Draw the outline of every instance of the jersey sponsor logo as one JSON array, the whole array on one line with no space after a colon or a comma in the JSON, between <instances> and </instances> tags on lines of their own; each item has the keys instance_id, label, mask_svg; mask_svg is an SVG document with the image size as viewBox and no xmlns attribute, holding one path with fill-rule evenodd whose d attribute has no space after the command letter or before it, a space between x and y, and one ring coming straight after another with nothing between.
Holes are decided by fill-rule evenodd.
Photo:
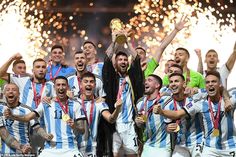
<instances>
[{"instance_id":1,"label":"jersey sponsor logo","mask_svg":"<svg viewBox=\"0 0 236 157\"><path fill-rule=\"evenodd\" d=\"M6 126L12 126L12 125L14 122L14 120L8 119L4 120L6 121Z\"/></svg>"},{"instance_id":2,"label":"jersey sponsor logo","mask_svg":"<svg viewBox=\"0 0 236 157\"><path fill-rule=\"evenodd\" d=\"M185 108L189 109L194 106L193 105L191 102L185 106L187 107Z\"/></svg>"}]
</instances>

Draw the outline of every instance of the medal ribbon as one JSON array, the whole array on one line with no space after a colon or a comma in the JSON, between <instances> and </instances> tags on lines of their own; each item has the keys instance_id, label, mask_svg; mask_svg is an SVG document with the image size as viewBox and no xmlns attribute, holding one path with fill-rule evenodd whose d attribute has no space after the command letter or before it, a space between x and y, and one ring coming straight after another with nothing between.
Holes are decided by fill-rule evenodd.
<instances>
[{"instance_id":1,"label":"medal ribbon","mask_svg":"<svg viewBox=\"0 0 236 157\"><path fill-rule=\"evenodd\" d=\"M214 127L214 129L218 129L219 122L220 116L221 101L222 97L220 97L220 99L218 103L218 107L217 111L216 118L214 117L213 108L212 107L210 98L208 98L208 102L210 111L211 117L213 121Z\"/></svg>"},{"instance_id":2,"label":"medal ribbon","mask_svg":"<svg viewBox=\"0 0 236 157\"><path fill-rule=\"evenodd\" d=\"M34 96L34 100L36 105L36 109L37 108L41 100L41 95L42 97L43 90L45 86L45 81L43 84L42 82L42 87L41 87L39 95L37 97L36 86L36 82L35 84L32 80L32 87Z\"/></svg>"},{"instance_id":3,"label":"medal ribbon","mask_svg":"<svg viewBox=\"0 0 236 157\"><path fill-rule=\"evenodd\" d=\"M177 111L177 102L174 98L174 110ZM183 106L185 106L186 100L186 98L184 98L184 101ZM180 124L180 120L176 120L176 123L179 124Z\"/></svg>"},{"instance_id":4,"label":"medal ribbon","mask_svg":"<svg viewBox=\"0 0 236 157\"><path fill-rule=\"evenodd\" d=\"M123 89L124 89L126 81L126 77L125 77L122 82L122 83L119 87L119 88L117 96L117 100L121 99Z\"/></svg>"},{"instance_id":5,"label":"medal ribbon","mask_svg":"<svg viewBox=\"0 0 236 157\"><path fill-rule=\"evenodd\" d=\"M56 72L53 78L52 73L52 64L50 64L50 80L56 79L55 78L55 76L56 78L59 73L62 67L62 66L59 67Z\"/></svg>"},{"instance_id":6,"label":"medal ribbon","mask_svg":"<svg viewBox=\"0 0 236 157\"><path fill-rule=\"evenodd\" d=\"M78 86L81 92L80 83L81 85L81 80L77 75Z\"/></svg>"},{"instance_id":7,"label":"medal ribbon","mask_svg":"<svg viewBox=\"0 0 236 157\"><path fill-rule=\"evenodd\" d=\"M89 126L90 127L92 123L93 118L94 104L94 98L92 99L92 103L90 109L90 116L88 120L88 118L87 111L86 113L86 108L84 103L84 99L82 95L82 107L84 111L84 113L88 122Z\"/></svg>"},{"instance_id":8,"label":"medal ribbon","mask_svg":"<svg viewBox=\"0 0 236 157\"><path fill-rule=\"evenodd\" d=\"M149 97L147 97L145 101L143 106L142 111L144 111L145 116L146 115L150 113L154 106L154 105L149 109L148 110L147 112L147 101L149 101ZM158 101L159 101L160 97L160 95L158 92L156 99L153 104L154 104Z\"/></svg>"},{"instance_id":9,"label":"medal ribbon","mask_svg":"<svg viewBox=\"0 0 236 157\"><path fill-rule=\"evenodd\" d=\"M65 105L62 104L58 98L56 99L58 100L56 100L59 104L61 108L65 114L68 114L68 100L67 100Z\"/></svg>"}]
</instances>

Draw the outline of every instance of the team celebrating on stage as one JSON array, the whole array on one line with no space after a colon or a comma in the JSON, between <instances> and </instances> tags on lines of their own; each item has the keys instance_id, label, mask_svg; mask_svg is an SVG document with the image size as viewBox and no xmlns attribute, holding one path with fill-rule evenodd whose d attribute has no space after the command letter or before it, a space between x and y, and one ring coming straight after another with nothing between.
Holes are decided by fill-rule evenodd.
<instances>
[{"instance_id":1,"label":"team celebrating on stage","mask_svg":"<svg viewBox=\"0 0 236 157\"><path fill-rule=\"evenodd\" d=\"M199 48L195 50L199 60L197 72L188 68L190 53L186 48L180 47L175 50L174 59L166 62L164 71L166 75L162 78L154 73L160 62L165 49L171 42L179 31L185 27L186 20L183 16L175 25L174 30L165 37L155 53L150 58L146 56L146 50L141 46L136 47L127 40L123 44L116 40L120 32L112 32L112 41L105 54L104 61L99 61L96 56L97 52L95 44L91 41L84 41L83 49L75 52L73 56L73 67L65 63L65 53L62 45L54 45L51 49L49 62L39 57L33 61L32 74L26 73L26 65L20 53L13 54L0 68L0 78L4 81L3 98L0 102L0 136L1 140L0 149L1 156L19 156L60 157L140 157L157 157L236 157L236 120L234 114L236 106L236 88L227 89L227 79L234 66L236 58L236 42L232 53L225 64L221 68L216 67L219 60L217 52L213 49L209 50L205 56L206 70L203 69L201 52ZM8 73L9 66L12 65L12 73Z\"/></svg>"}]
</instances>

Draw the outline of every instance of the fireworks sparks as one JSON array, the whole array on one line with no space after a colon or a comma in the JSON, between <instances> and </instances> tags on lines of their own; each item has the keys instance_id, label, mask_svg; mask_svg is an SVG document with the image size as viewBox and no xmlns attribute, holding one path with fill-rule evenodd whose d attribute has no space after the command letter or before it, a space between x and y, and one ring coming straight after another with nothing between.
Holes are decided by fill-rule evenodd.
<instances>
[{"instance_id":1,"label":"fireworks sparks","mask_svg":"<svg viewBox=\"0 0 236 157\"><path fill-rule=\"evenodd\" d=\"M159 45L164 36L169 33L174 29L174 24L184 15L188 15L188 26L184 30L179 33L177 37L171 45L166 51L166 55L162 55L169 58L172 50L179 46L183 46L191 50L196 48L200 48L204 51L214 48L219 51L226 50L231 50L233 43L235 39L235 33L232 31L235 27L235 14L227 14L227 18L222 18L222 13L220 12L229 6L218 3L217 2L217 6L220 7L220 11L208 5L204 5L197 1L193 1L179 0L173 1L172 4L164 4L164 0L139 0L139 4L134 6L134 12L137 15L130 19L130 23L126 26L128 27L135 28L136 33L135 38L139 41L138 44L146 47L148 52L155 52L155 48ZM228 44L225 45L225 41L226 37ZM230 40L233 42L228 42Z\"/></svg>"},{"instance_id":2,"label":"fireworks sparks","mask_svg":"<svg viewBox=\"0 0 236 157\"><path fill-rule=\"evenodd\" d=\"M0 52L6 54L5 56L9 57L9 55L11 55L17 52L19 52L23 54L26 60L29 60L36 57L41 57L46 55L46 53L40 49L45 38L49 38L47 34L41 33L41 20L33 16L29 15L27 15L27 13L36 8L32 7L21 0L16 0L18 1L2 1L0 4L0 32L1 36L0 41Z\"/></svg>"},{"instance_id":3,"label":"fireworks sparks","mask_svg":"<svg viewBox=\"0 0 236 157\"><path fill-rule=\"evenodd\" d=\"M56 6L56 0L49 1L41 0L37 1L17 0L4 0L0 2L0 32L1 36L0 41L0 52L5 55L0 59L4 61L0 63L2 63L12 55L17 52L21 53L28 66L27 70L30 70L32 66L32 61L36 58L42 58L46 56L50 50L50 47L55 43L60 43L64 46L67 46L69 39L63 35L60 31L66 32L69 28L78 34L79 38L86 38L86 30L79 30L74 18L78 10L75 9L75 12L67 19L62 13L58 12L48 11L48 6ZM74 46L72 49L75 50Z\"/></svg>"},{"instance_id":4,"label":"fireworks sparks","mask_svg":"<svg viewBox=\"0 0 236 157\"><path fill-rule=\"evenodd\" d=\"M198 61L195 54L193 53L195 48L201 48L203 57L205 52L210 49L214 49L219 52L220 64L225 63L232 51L236 37L236 33L232 30L235 29L235 14L228 14L224 17L223 11L228 8L228 6L219 2L209 1L209 0L201 2L197 0L175 0L170 4L163 0L139 0L138 4L134 6L134 13L137 15L130 19L130 23L126 26L135 29L136 33L135 38L138 42L138 45L144 46L149 53L157 53L156 48L164 37L174 29L174 25L177 20L178 22L183 15L187 15L188 19L187 27L179 33L172 43L168 46L163 55L162 61L156 72L163 77L164 64L166 60L173 58L173 51L178 47L186 47L191 53L189 68L197 69L197 65ZM230 80L228 85L234 86L234 82ZM234 4L233 0L231 0L226 4Z\"/></svg>"}]
</instances>

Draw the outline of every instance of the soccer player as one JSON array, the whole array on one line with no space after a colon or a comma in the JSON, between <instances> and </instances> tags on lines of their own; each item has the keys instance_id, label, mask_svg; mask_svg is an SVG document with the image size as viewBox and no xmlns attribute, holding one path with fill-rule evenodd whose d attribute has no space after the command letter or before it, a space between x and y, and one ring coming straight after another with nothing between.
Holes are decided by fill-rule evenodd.
<instances>
[{"instance_id":1,"label":"soccer player","mask_svg":"<svg viewBox=\"0 0 236 157\"><path fill-rule=\"evenodd\" d=\"M226 113L223 106L224 102L222 99L222 95L220 91L220 87L222 86L220 79L220 74L215 71L211 71L206 74L206 85L207 95L208 96L197 102L192 102L186 105L183 109L176 111L163 110L158 106L158 113L172 119L178 119L182 117L186 117L193 118L198 112L202 115L204 130L205 137L204 141L204 145L203 149L202 156L207 157L231 157L235 156L236 150L236 129L234 125L233 112ZM233 104L235 109L236 103L236 91L235 89L230 92L232 104Z\"/></svg>"},{"instance_id":2,"label":"soccer player","mask_svg":"<svg viewBox=\"0 0 236 157\"><path fill-rule=\"evenodd\" d=\"M73 95L78 97L79 96L81 91L80 92L81 77L83 74L87 72L86 66L87 64L87 58L84 51L76 51L74 55L74 62L76 69L76 73L68 77L69 86L73 93ZM95 97L104 97L106 95L103 89L103 83L101 79L98 75L95 75L96 82L95 85L96 85L94 93Z\"/></svg>"},{"instance_id":3,"label":"soccer player","mask_svg":"<svg viewBox=\"0 0 236 157\"><path fill-rule=\"evenodd\" d=\"M20 102L32 108L32 109L36 109L40 102L42 98L46 96L48 97L52 97L53 93L53 83L51 82L46 82L45 78L46 72L46 63L42 58L41 60L40 58L33 61L33 68L32 73L33 71L33 76L31 77L26 76L22 77L19 77L15 75L9 74L6 72L10 64L8 64L8 66L2 66L0 69L0 77L8 76L7 79L14 83L19 87L20 91ZM17 54L14 58L16 60L22 57L20 54Z\"/></svg>"},{"instance_id":4,"label":"soccer player","mask_svg":"<svg viewBox=\"0 0 236 157\"><path fill-rule=\"evenodd\" d=\"M189 87L193 88L194 87L201 88L205 88L205 81L203 77L200 73L194 71L188 68L187 64L190 57L190 55L187 49L180 47L176 49L175 56L175 62L180 65L183 69L183 74L185 78L186 86ZM164 85L168 85L169 83L168 76L165 76L163 79L163 83Z\"/></svg>"},{"instance_id":5,"label":"soccer player","mask_svg":"<svg viewBox=\"0 0 236 157\"><path fill-rule=\"evenodd\" d=\"M17 115L13 115L9 109L4 114L14 120L25 121L29 121L37 117L44 117L45 124L47 132L53 135L53 139L50 141L46 141L45 146L40 156L45 157L45 156L50 157L80 157L84 156L79 152L75 138L74 130L76 132L83 133L85 126L85 116L83 111L79 103L75 101L68 99L66 94L69 89L68 83L67 79L63 76L59 76L54 79L54 85L56 93L56 98L52 100L50 104L40 103L38 107L35 111L29 113L23 116Z\"/></svg>"},{"instance_id":6,"label":"soccer player","mask_svg":"<svg viewBox=\"0 0 236 157\"><path fill-rule=\"evenodd\" d=\"M43 128L40 128L38 121L32 120L29 122L20 122L5 118L4 121L5 119L6 128L12 136L16 138L22 145L29 143L29 134L31 127L32 127L34 131L46 140L50 140L52 137L52 135L46 133ZM6 85L4 89L4 95L6 98L6 104L4 103L0 104L0 113L3 114L5 110L9 109L15 114L25 115L25 114L29 113L33 110L27 106L20 103L19 100L19 89L17 85L12 83ZM7 142L6 144L3 140L1 144L2 145L1 150L2 153L11 154L17 153L15 149L7 146Z\"/></svg>"},{"instance_id":7,"label":"soccer player","mask_svg":"<svg viewBox=\"0 0 236 157\"><path fill-rule=\"evenodd\" d=\"M95 75L90 72L85 72L81 77L81 94L79 100L85 114L89 132L89 136L85 138L85 135L81 136L78 137L78 141L79 149L82 153L84 153L86 157L95 156L97 156L96 152L97 142L96 143L97 137L98 125L101 118L101 116L107 121L110 123L114 123L117 118L121 108L122 103L121 99L116 102L114 106L116 106L116 108L112 114L109 111L108 105L104 102L96 102L94 95L94 91L96 86Z\"/></svg>"},{"instance_id":8,"label":"soccer player","mask_svg":"<svg viewBox=\"0 0 236 157\"><path fill-rule=\"evenodd\" d=\"M17 76L28 76L26 75L30 76L30 74L26 73L26 68L25 61L21 59L21 57L22 56L18 54L20 53L17 53L15 54L7 60L8 61L1 66L5 67L4 66L10 67L9 66L13 61L13 65L12 70L16 77ZM7 82L11 82L10 81L7 73L6 75L2 77L4 79L0 79L0 101L4 101L3 98L3 94L2 92L4 88L4 86ZM14 56L20 56L16 61Z\"/></svg>"},{"instance_id":9,"label":"soccer player","mask_svg":"<svg viewBox=\"0 0 236 157\"><path fill-rule=\"evenodd\" d=\"M137 115L135 104L139 98L143 96L144 89L143 84L143 73L140 64L140 60L135 51L131 51L133 58L135 58L129 68L128 56L125 52L121 51L117 52L115 56L115 69L111 60L111 58L115 52L111 50L111 53L106 56L104 61L103 72L104 89L107 94L106 99L107 104L115 104L116 99L122 99L123 102L121 112L120 112L116 122L116 131L113 135L113 153L115 157L117 157L119 152L120 148L123 147L125 154L129 157L136 156L138 152L137 135L135 131L133 118L136 113ZM114 105L110 105L109 107L112 112L114 109Z\"/></svg>"},{"instance_id":10,"label":"soccer player","mask_svg":"<svg viewBox=\"0 0 236 157\"><path fill-rule=\"evenodd\" d=\"M220 74L223 87L227 89L227 79L230 73L234 66L236 58L236 43L235 43L233 52L229 57L226 63L224 64L219 68L217 68L217 64L219 63L218 53L213 49L211 49L206 53L205 58L205 62L207 66L207 68L205 71L201 70L203 71L203 75L205 75L208 71L212 71L217 70Z\"/></svg>"},{"instance_id":11,"label":"soccer player","mask_svg":"<svg viewBox=\"0 0 236 157\"><path fill-rule=\"evenodd\" d=\"M24 60L22 60L22 57L20 53L17 53L12 56L2 65L1 69L8 69L11 64L13 63L12 70L15 76L20 77L26 76L30 76L30 74L26 73L26 65ZM2 76L0 77L8 82L10 82L9 78L10 78L8 73L3 74L5 75L0 75Z\"/></svg>"},{"instance_id":12,"label":"soccer player","mask_svg":"<svg viewBox=\"0 0 236 157\"><path fill-rule=\"evenodd\" d=\"M0 113L0 137L3 143L4 141L9 148L16 150L17 153L21 153L26 154L29 152L30 152L31 148L30 145L26 144L25 145L21 145L14 137L10 135L8 130L6 129L5 120L2 113ZM0 154L2 155L3 154L0 150Z\"/></svg>"},{"instance_id":13,"label":"soccer player","mask_svg":"<svg viewBox=\"0 0 236 157\"><path fill-rule=\"evenodd\" d=\"M46 62L42 59L40 59L40 58L33 61L33 71L32 69L33 74L32 77L26 76L19 77L18 75L10 74L7 73L7 70L10 65L10 63L5 63L0 69L0 77L2 77L7 76L6 80L9 80L14 83L19 87L20 93L20 100L19 100L21 103L26 105L33 109L33 110L37 108L43 97L51 97L53 96L55 92L53 90L53 83L51 82L46 82L45 77L47 69L46 68ZM33 150L35 153L40 150L37 150L41 148L42 148L44 144L44 140L36 134L35 135L33 131L33 135L30 137ZM14 60L16 62L23 57L19 54L15 54L10 60ZM44 127L44 123L43 118L42 119L41 117L40 122L41 127Z\"/></svg>"},{"instance_id":14,"label":"soccer player","mask_svg":"<svg viewBox=\"0 0 236 157\"><path fill-rule=\"evenodd\" d=\"M102 77L102 74L103 62L100 62L97 58L96 56L97 52L95 44L91 41L85 41L83 44L83 51L85 52L87 59L87 70L101 77Z\"/></svg>"},{"instance_id":15,"label":"soccer player","mask_svg":"<svg viewBox=\"0 0 236 157\"><path fill-rule=\"evenodd\" d=\"M201 155L203 136L203 131L201 118L200 114L197 114L191 118L184 118L174 121L167 119L164 121L168 124L167 127L167 132L172 133L172 136L173 135L177 135L177 136L173 153L172 157L185 157L189 156L194 157L198 157ZM171 90L172 94L172 99L164 108L164 109L169 110L174 110L174 111L182 109L185 106L192 101L192 97L188 97L185 93L185 81L184 76L180 73L173 73L169 75L169 82L170 80L169 89Z\"/></svg>"},{"instance_id":16,"label":"soccer player","mask_svg":"<svg viewBox=\"0 0 236 157\"><path fill-rule=\"evenodd\" d=\"M179 22L176 23L175 26L174 30L167 36L163 39L160 45L160 46L157 47L155 51L157 52L153 54L148 54L152 56L151 60L146 57L146 52L144 48L140 47L135 48L136 51L140 58L141 66L144 73L145 78L149 75L153 73L158 66L162 55L165 49L171 42L175 37L179 31L180 31L184 28L187 21L186 18L188 16L182 16L182 17Z\"/></svg>"},{"instance_id":17,"label":"soccer player","mask_svg":"<svg viewBox=\"0 0 236 157\"><path fill-rule=\"evenodd\" d=\"M60 45L54 45L51 49L51 60L48 65L47 70L46 77L45 75L46 80L54 80L55 77L60 76L67 76L72 74L75 73L75 69L72 67L68 66L64 64L64 56L65 56L63 47Z\"/></svg>"},{"instance_id":18,"label":"soccer player","mask_svg":"<svg viewBox=\"0 0 236 157\"><path fill-rule=\"evenodd\" d=\"M159 91L162 86L162 81L160 77L156 75L152 74L146 78L145 83L145 96L139 99L137 103L137 107L139 115L139 116L136 117L135 121L138 127L144 127L144 132L143 139L145 143L144 144L143 148L142 157L149 157L159 155L162 157L170 157L171 155L170 136L165 130L166 126L163 117L159 115L152 112L152 110L155 104L161 103L163 108L164 106L164 100L165 98L160 95Z\"/></svg>"}]
</instances>

